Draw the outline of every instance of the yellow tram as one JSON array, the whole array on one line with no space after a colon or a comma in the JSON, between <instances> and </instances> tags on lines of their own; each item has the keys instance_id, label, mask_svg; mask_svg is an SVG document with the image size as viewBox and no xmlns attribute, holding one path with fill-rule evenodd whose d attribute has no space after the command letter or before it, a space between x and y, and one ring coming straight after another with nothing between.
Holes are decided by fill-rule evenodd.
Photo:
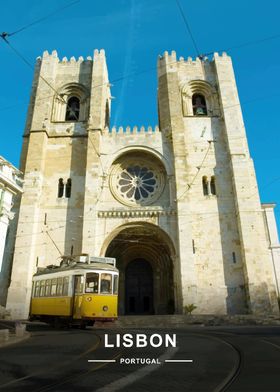
<instances>
[{"instance_id":1,"label":"yellow tram","mask_svg":"<svg viewBox=\"0 0 280 392\"><path fill-rule=\"evenodd\" d=\"M32 294L30 308L30 320L36 319L57 325L61 323L69 324L93 325L96 320L105 321L112 321L117 318L118 296L118 280L119 274L115 264L115 259L111 258L91 257L87 255L76 257L63 257L60 266L49 265L45 268L38 268L37 272L33 277L33 281Z\"/></svg>"}]
</instances>

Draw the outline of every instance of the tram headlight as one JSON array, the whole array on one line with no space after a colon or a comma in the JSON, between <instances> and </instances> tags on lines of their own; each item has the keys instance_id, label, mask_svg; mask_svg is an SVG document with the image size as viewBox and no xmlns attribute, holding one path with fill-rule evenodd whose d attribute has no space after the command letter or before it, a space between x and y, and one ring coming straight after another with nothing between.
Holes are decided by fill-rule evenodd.
<instances>
[{"instance_id":1,"label":"tram headlight","mask_svg":"<svg viewBox=\"0 0 280 392\"><path fill-rule=\"evenodd\" d=\"M108 311L108 306L104 305L106 306L103 306L103 311L106 311L104 312Z\"/></svg>"}]
</instances>

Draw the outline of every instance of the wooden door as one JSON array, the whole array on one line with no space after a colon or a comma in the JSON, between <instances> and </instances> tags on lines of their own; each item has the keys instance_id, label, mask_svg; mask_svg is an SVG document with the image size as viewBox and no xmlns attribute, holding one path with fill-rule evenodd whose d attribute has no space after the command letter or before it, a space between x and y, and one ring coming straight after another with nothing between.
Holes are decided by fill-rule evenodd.
<instances>
[{"instance_id":1,"label":"wooden door","mask_svg":"<svg viewBox=\"0 0 280 392\"><path fill-rule=\"evenodd\" d=\"M151 266L149 262L144 259L135 259L129 263L126 269L125 279L126 295L126 314L153 314L153 271Z\"/></svg>"}]
</instances>

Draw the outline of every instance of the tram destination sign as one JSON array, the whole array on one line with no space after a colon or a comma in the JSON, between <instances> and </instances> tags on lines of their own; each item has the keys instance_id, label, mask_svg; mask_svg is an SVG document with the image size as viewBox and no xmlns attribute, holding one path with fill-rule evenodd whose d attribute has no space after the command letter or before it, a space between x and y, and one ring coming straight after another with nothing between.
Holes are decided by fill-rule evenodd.
<instances>
[{"instance_id":1,"label":"tram destination sign","mask_svg":"<svg viewBox=\"0 0 280 392\"><path fill-rule=\"evenodd\" d=\"M114 266L115 268L116 264L116 260L115 258L107 257L98 257L90 256L90 262L101 263L110 264Z\"/></svg>"}]
</instances>

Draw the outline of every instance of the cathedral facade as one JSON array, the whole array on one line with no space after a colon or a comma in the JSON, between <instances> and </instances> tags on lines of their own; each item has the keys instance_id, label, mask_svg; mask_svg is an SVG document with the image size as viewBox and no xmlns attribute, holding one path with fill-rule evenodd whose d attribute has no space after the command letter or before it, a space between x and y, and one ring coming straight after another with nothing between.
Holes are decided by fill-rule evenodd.
<instances>
[{"instance_id":1,"label":"cathedral facade","mask_svg":"<svg viewBox=\"0 0 280 392\"><path fill-rule=\"evenodd\" d=\"M206 314L278 313L278 269L279 253L272 254L269 232L276 229L272 205L261 206L253 163L249 152L231 60L229 56L214 54L213 60L176 58L176 52L166 53L158 59L158 101L159 127L109 128L111 105L110 86L104 50L95 50L93 58L59 59L56 52L46 53L37 60L21 156L21 169L24 173L24 190L19 207L18 221L7 305L15 318L28 317L32 276L38 267L59 263L59 256L85 253L116 258L120 273L119 296L119 314L161 314L182 313L190 305L196 305L195 313Z\"/></svg>"}]
</instances>

